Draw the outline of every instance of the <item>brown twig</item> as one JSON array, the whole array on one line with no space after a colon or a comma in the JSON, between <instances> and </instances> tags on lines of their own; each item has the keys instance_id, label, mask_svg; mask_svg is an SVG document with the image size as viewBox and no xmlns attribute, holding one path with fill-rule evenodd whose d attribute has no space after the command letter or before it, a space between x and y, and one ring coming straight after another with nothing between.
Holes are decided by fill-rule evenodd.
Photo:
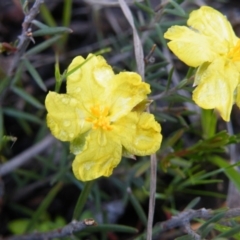
<instances>
[{"instance_id":1,"label":"brown twig","mask_svg":"<svg viewBox=\"0 0 240 240\"><path fill-rule=\"evenodd\" d=\"M125 0L118 0L121 8L133 31L133 35L134 49L137 66L137 70L138 72L141 76L143 81L144 81L145 75L145 66L143 49L141 41L134 23L133 17L128 5L126 4ZM155 207L156 182L157 164L156 154L152 154L151 157L151 178L150 187L149 208L148 216L147 229L147 240L151 240L152 238L152 231L153 219Z\"/></svg>"},{"instance_id":2,"label":"brown twig","mask_svg":"<svg viewBox=\"0 0 240 240\"><path fill-rule=\"evenodd\" d=\"M2 93L0 97L0 106L13 81L13 76L16 69L19 64L19 63L29 44L32 39L31 34L29 36L29 32L31 28L31 23L39 12L40 5L45 1L43 0L36 0L33 5L32 7L26 15L22 24L22 32L20 36L18 37L19 39L17 46L17 50L14 56L7 72L7 76L9 77L8 85L4 91Z\"/></svg>"},{"instance_id":3,"label":"brown twig","mask_svg":"<svg viewBox=\"0 0 240 240\"><path fill-rule=\"evenodd\" d=\"M150 188L149 205L148 219L147 228L147 240L151 240L152 239L152 235L153 221L155 209L155 198L156 192L157 174L157 163L156 154L152 154L151 157L151 164L150 168L151 174L150 173L151 178L150 183Z\"/></svg>"},{"instance_id":4,"label":"brown twig","mask_svg":"<svg viewBox=\"0 0 240 240\"><path fill-rule=\"evenodd\" d=\"M0 176L3 176L13 171L17 168L21 166L32 159L35 156L44 150L50 145L54 142L54 138L50 135L49 135L45 137L45 138L35 145L24 151L4 164L0 164Z\"/></svg>"},{"instance_id":5,"label":"brown twig","mask_svg":"<svg viewBox=\"0 0 240 240\"><path fill-rule=\"evenodd\" d=\"M158 45L154 44L151 49L147 56L144 58L145 65L147 65L149 62L152 63L155 61L154 57L152 57L153 54L157 46Z\"/></svg>"},{"instance_id":6,"label":"brown twig","mask_svg":"<svg viewBox=\"0 0 240 240\"><path fill-rule=\"evenodd\" d=\"M194 231L191 227L190 222L187 221L184 226L185 231L189 234L188 235L192 236L194 240L201 240L201 236Z\"/></svg>"},{"instance_id":7,"label":"brown twig","mask_svg":"<svg viewBox=\"0 0 240 240\"><path fill-rule=\"evenodd\" d=\"M189 235L193 236L196 239L201 239L197 233L196 233L191 229L189 224L191 220L196 219L200 219L207 220L213 217L217 214L220 213L209 209L201 208L203 209L193 210L188 210L180 213L179 215L175 216L168 220L160 223L155 224L155 230L157 227L158 233L178 227L183 227ZM225 219L236 217L240 216L240 208L233 208L235 209L230 209L226 210L222 218Z\"/></svg>"},{"instance_id":8,"label":"brown twig","mask_svg":"<svg viewBox=\"0 0 240 240\"><path fill-rule=\"evenodd\" d=\"M144 81L145 74L145 70L144 57L142 44L136 28L134 22L132 14L129 7L125 1L126 0L118 0L120 6L133 31L133 35L134 49L135 57L137 65L137 71L141 76Z\"/></svg>"},{"instance_id":9,"label":"brown twig","mask_svg":"<svg viewBox=\"0 0 240 240\"><path fill-rule=\"evenodd\" d=\"M73 221L62 228L56 229L55 230L43 233L35 232L37 233L28 234L26 235L14 236L6 238L0 238L0 240L48 240L56 238L60 238L68 236L70 236L74 233L80 232L81 231L90 226L94 226L97 225L95 221L92 219L86 219L83 221L79 221L73 220Z\"/></svg>"},{"instance_id":10,"label":"brown twig","mask_svg":"<svg viewBox=\"0 0 240 240\"><path fill-rule=\"evenodd\" d=\"M19 40L17 47L18 51L15 55L12 62L11 66L9 68L8 72L8 76L11 77L14 73L14 71L19 63L19 61L24 53L25 53L27 47L31 40L31 37L28 33L31 26L32 21L34 20L39 11L40 5L45 1L43 0L36 0L29 12L26 14L24 20L22 24L22 32L20 36L19 37L18 36Z\"/></svg>"},{"instance_id":11,"label":"brown twig","mask_svg":"<svg viewBox=\"0 0 240 240\"><path fill-rule=\"evenodd\" d=\"M111 0L83 0L88 4L96 5L96 4L100 6L107 7L119 6L119 4L118 0L113 1ZM125 2L129 5L133 5L136 2L142 2L143 0L128 0Z\"/></svg>"}]
</instances>

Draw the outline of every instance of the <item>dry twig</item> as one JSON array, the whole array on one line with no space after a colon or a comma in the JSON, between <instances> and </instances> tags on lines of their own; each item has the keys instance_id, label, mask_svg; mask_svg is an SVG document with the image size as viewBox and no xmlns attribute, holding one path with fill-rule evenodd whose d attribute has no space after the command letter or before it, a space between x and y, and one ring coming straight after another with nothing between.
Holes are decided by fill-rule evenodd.
<instances>
[{"instance_id":1,"label":"dry twig","mask_svg":"<svg viewBox=\"0 0 240 240\"><path fill-rule=\"evenodd\" d=\"M31 40L32 40L31 35L28 34L30 29L31 29L31 24L32 22L35 18L39 11L40 5L45 1L43 0L36 0L29 12L25 15L24 21L22 24L22 32L20 36L19 37L18 36L19 40L17 47L18 51L16 53L14 57L11 65L8 71L8 76L10 76L11 77L14 73L14 71L20 60L22 56L25 52L27 47Z\"/></svg>"},{"instance_id":2,"label":"dry twig","mask_svg":"<svg viewBox=\"0 0 240 240\"><path fill-rule=\"evenodd\" d=\"M35 156L44 150L48 147L53 143L54 139L51 135L48 135L48 136L32 147L31 147L15 157L5 163L0 165L0 176L3 176L13 171L17 168L24 164L30 160Z\"/></svg>"},{"instance_id":3,"label":"dry twig","mask_svg":"<svg viewBox=\"0 0 240 240\"><path fill-rule=\"evenodd\" d=\"M128 5L126 4L125 0L119 0L119 3L122 10L131 27L133 31L134 50L137 66L138 73L140 74L143 80L144 80L145 76L145 70L144 55L141 41L136 28L134 24L133 16L132 15ZM156 154L152 154L151 157L151 174L150 191L148 216L147 231L147 240L151 240L152 238L152 230L153 220L155 208L155 201L156 187L157 163Z\"/></svg>"},{"instance_id":4,"label":"dry twig","mask_svg":"<svg viewBox=\"0 0 240 240\"><path fill-rule=\"evenodd\" d=\"M133 35L134 47L135 56L136 60L138 73L141 75L142 79L144 79L145 75L144 56L143 51L142 44L135 26L134 23L133 17L128 5L126 4L125 0L119 0L119 3L122 10L131 27L133 31Z\"/></svg>"},{"instance_id":5,"label":"dry twig","mask_svg":"<svg viewBox=\"0 0 240 240\"><path fill-rule=\"evenodd\" d=\"M158 233L175 228L179 227L183 227L188 234L192 236L196 239L201 239L199 235L190 228L190 221L194 219L200 219L207 220L213 217L217 214L220 213L209 209L201 208L203 209L193 210L193 209L182 212L178 215L174 216L170 219L166 221L162 222L156 224L155 227L158 231L157 230ZM230 209L226 210L222 218L225 219L232 218L240 216L240 208L233 208L235 209Z\"/></svg>"},{"instance_id":6,"label":"dry twig","mask_svg":"<svg viewBox=\"0 0 240 240\"><path fill-rule=\"evenodd\" d=\"M48 240L56 238L60 238L70 236L72 236L74 232L75 233L80 232L86 228L90 226L94 226L97 225L95 221L92 219L86 219L83 221L78 221L74 220L70 223L62 228L57 229L49 232L42 233L38 233L38 232L26 235L16 236L9 237L7 238L0 238L0 240Z\"/></svg>"},{"instance_id":7,"label":"dry twig","mask_svg":"<svg viewBox=\"0 0 240 240\"><path fill-rule=\"evenodd\" d=\"M3 100L13 81L13 76L17 66L19 65L19 62L24 54L31 40L33 40L30 33L31 33L31 24L32 22L35 18L39 11L40 5L45 1L43 0L36 0L33 5L31 9L29 11L25 16L24 20L22 24L22 32L20 36L18 37L19 39L17 46L17 51L13 57L12 61L9 68L7 72L7 75L9 78L8 86L6 88L2 93L0 97L0 104L2 100Z\"/></svg>"}]
</instances>

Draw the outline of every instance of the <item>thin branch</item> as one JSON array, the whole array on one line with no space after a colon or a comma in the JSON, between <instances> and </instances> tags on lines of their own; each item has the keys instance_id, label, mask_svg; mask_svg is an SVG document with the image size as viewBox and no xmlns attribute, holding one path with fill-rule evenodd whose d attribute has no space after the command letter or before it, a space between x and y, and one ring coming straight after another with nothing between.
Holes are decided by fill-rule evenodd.
<instances>
[{"instance_id":1,"label":"thin branch","mask_svg":"<svg viewBox=\"0 0 240 240\"><path fill-rule=\"evenodd\" d=\"M144 55L141 41L134 23L133 17L128 5L127 5L125 0L118 0L121 8L133 31L133 35L134 47L135 57L137 65L137 69L143 80L144 82L145 74L145 68ZM149 208L148 214L147 231L147 240L151 240L152 238L152 230L153 220L155 208L155 202L156 184L157 164L156 155L152 153L151 158L151 173L150 177L151 177L150 187Z\"/></svg>"},{"instance_id":2,"label":"thin branch","mask_svg":"<svg viewBox=\"0 0 240 240\"><path fill-rule=\"evenodd\" d=\"M189 222L186 222L184 226L185 231L189 234L188 235L192 236L193 238L193 239L197 240L201 240L201 236L194 231L191 227Z\"/></svg>"},{"instance_id":3,"label":"thin branch","mask_svg":"<svg viewBox=\"0 0 240 240\"><path fill-rule=\"evenodd\" d=\"M155 59L156 58L152 57L153 54L157 46L158 45L154 44L151 49L147 56L144 58L145 65L147 65L149 63L154 63Z\"/></svg>"},{"instance_id":4,"label":"thin branch","mask_svg":"<svg viewBox=\"0 0 240 240\"><path fill-rule=\"evenodd\" d=\"M12 83L15 70L19 64L19 62L21 58L25 52L31 40L33 40L30 33L31 33L31 23L35 18L39 11L40 5L45 1L43 0L36 0L32 7L26 15L22 24L22 32L20 36L18 37L19 39L17 46L17 51L14 56L10 66L7 72L7 75L10 79L6 88L2 93L0 97L0 103L4 98Z\"/></svg>"},{"instance_id":5,"label":"thin branch","mask_svg":"<svg viewBox=\"0 0 240 240\"><path fill-rule=\"evenodd\" d=\"M119 6L119 4L118 0L112 1L114 0L83 0L88 4L96 5L96 4L104 7L108 7ZM129 5L133 5L136 2L143 2L143 0L128 0L125 2Z\"/></svg>"},{"instance_id":6,"label":"thin branch","mask_svg":"<svg viewBox=\"0 0 240 240\"><path fill-rule=\"evenodd\" d=\"M145 74L145 70L144 57L142 45L141 41L135 26L132 14L129 8L129 7L125 1L126 0L118 0L121 8L133 31L134 50L135 54L135 58L136 60L138 73L140 74L143 80L144 80Z\"/></svg>"},{"instance_id":7,"label":"thin branch","mask_svg":"<svg viewBox=\"0 0 240 240\"><path fill-rule=\"evenodd\" d=\"M177 93L177 88L175 87L172 88L159 94L154 95L149 98L151 100L158 100L165 97L169 96L175 93L176 91Z\"/></svg>"},{"instance_id":8,"label":"thin branch","mask_svg":"<svg viewBox=\"0 0 240 240\"><path fill-rule=\"evenodd\" d=\"M168 230L173 228L180 227L185 227L186 223L191 221L192 220L197 218L207 220L213 217L217 214L220 213L209 209L201 208L203 209L193 210L188 210L180 213L179 215L175 216L168 220L160 223L156 223L155 228L156 226L159 230L159 232ZM240 208L235 208L227 210L226 210L224 215L223 216L224 219L236 217L240 216Z\"/></svg>"},{"instance_id":9,"label":"thin branch","mask_svg":"<svg viewBox=\"0 0 240 240\"><path fill-rule=\"evenodd\" d=\"M147 240L151 240L152 239L152 235L153 221L155 209L155 198L156 190L157 172L157 163L156 154L152 154L151 157L151 172L150 177L151 175L150 185L150 189L149 206L148 216L147 233Z\"/></svg>"},{"instance_id":10,"label":"thin branch","mask_svg":"<svg viewBox=\"0 0 240 240\"><path fill-rule=\"evenodd\" d=\"M35 145L31 147L5 163L0 165L0 176L3 176L13 171L17 168L24 164L30 160L35 156L47 148L52 144L55 139L50 135L49 135Z\"/></svg>"},{"instance_id":11,"label":"thin branch","mask_svg":"<svg viewBox=\"0 0 240 240\"><path fill-rule=\"evenodd\" d=\"M60 238L70 236L74 234L72 233L76 233L81 231L90 226L94 226L97 225L95 221L92 219L86 219L83 221L78 221L74 220L70 223L62 228L55 229L55 230L43 233L38 233L38 232L30 234L17 236L14 236L6 238L0 238L0 240L48 240L56 238Z\"/></svg>"},{"instance_id":12,"label":"thin branch","mask_svg":"<svg viewBox=\"0 0 240 240\"><path fill-rule=\"evenodd\" d=\"M19 40L17 47L18 51L15 55L11 65L8 71L8 76L10 76L11 77L14 73L14 71L19 63L19 61L24 53L25 53L27 47L31 40L31 37L27 34L31 25L32 22L35 18L39 11L40 5L45 1L43 0L36 0L29 12L26 14L24 20L22 24L22 32L20 36L19 37L18 36Z\"/></svg>"}]
</instances>

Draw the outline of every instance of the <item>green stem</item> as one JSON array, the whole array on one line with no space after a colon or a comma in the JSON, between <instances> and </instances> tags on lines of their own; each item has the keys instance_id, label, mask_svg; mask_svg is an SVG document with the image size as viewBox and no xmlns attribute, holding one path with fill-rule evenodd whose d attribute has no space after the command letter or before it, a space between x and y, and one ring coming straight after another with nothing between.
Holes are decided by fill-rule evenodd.
<instances>
[{"instance_id":1,"label":"green stem","mask_svg":"<svg viewBox=\"0 0 240 240\"><path fill-rule=\"evenodd\" d=\"M95 181L89 181L87 182L86 182L81 193L79 197L76 205L74 211L73 215L73 219L78 220L79 220L81 214L86 201L93 186L94 182Z\"/></svg>"}]
</instances>

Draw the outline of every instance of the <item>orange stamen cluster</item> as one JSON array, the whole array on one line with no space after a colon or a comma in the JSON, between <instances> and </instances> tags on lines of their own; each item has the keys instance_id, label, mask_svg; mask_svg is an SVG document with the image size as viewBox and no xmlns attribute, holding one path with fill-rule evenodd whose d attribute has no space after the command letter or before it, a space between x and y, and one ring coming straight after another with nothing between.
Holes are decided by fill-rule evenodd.
<instances>
[{"instance_id":1,"label":"orange stamen cluster","mask_svg":"<svg viewBox=\"0 0 240 240\"><path fill-rule=\"evenodd\" d=\"M112 129L112 125L111 127L108 116L109 112L109 108L107 107L105 107L97 105L92 107L91 106L90 112L91 110L92 117L90 117L86 118L86 121L91 122L93 123L93 127L91 128L95 129L102 128L104 130L110 130Z\"/></svg>"},{"instance_id":2,"label":"orange stamen cluster","mask_svg":"<svg viewBox=\"0 0 240 240\"><path fill-rule=\"evenodd\" d=\"M231 59L231 61L240 61L240 41L239 39L235 47L230 50L227 56L227 57Z\"/></svg>"}]
</instances>

